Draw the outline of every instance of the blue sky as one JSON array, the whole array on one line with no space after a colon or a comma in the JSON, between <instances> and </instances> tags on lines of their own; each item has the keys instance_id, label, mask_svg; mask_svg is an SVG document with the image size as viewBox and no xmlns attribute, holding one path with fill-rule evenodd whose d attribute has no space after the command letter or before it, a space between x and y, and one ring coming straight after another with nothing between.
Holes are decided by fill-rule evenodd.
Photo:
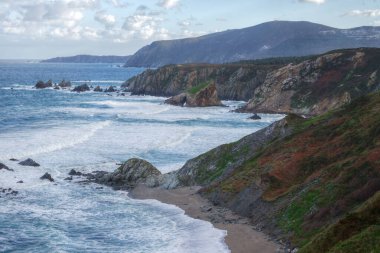
<instances>
[{"instance_id":1,"label":"blue sky","mask_svg":"<svg viewBox=\"0 0 380 253\"><path fill-rule=\"evenodd\" d=\"M156 40L181 38L196 36L223 30L247 27L274 20L305 20L339 28L350 28L360 26L380 26L380 0L143 0L139 1L125 0L0 0L0 58L4 59L19 58L40 59L58 56L66 56L78 54L91 54L104 55L108 54L123 55L131 54L143 46Z\"/></svg>"}]
</instances>

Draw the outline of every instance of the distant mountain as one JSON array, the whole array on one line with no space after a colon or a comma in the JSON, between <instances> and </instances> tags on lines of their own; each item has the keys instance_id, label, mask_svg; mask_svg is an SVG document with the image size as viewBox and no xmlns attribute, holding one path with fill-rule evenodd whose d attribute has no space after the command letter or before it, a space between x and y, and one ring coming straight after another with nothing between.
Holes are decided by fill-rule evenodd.
<instances>
[{"instance_id":1,"label":"distant mountain","mask_svg":"<svg viewBox=\"0 0 380 253\"><path fill-rule=\"evenodd\" d=\"M128 67L157 67L169 64L198 63L221 63L252 59L259 59L273 57L302 56L323 53L332 50L344 48L373 47L380 47L380 27L372 27L368 26L349 29L339 29L304 21L273 21L246 28L225 31L194 38L189 38L176 40L158 41L142 48L129 58L125 65Z\"/></svg>"},{"instance_id":2,"label":"distant mountain","mask_svg":"<svg viewBox=\"0 0 380 253\"><path fill-rule=\"evenodd\" d=\"M125 63L123 62L129 61L128 60L130 56L104 56L84 55L75 55L77 56L63 57L59 57L43 60L40 62L49 63Z\"/></svg>"}]
</instances>

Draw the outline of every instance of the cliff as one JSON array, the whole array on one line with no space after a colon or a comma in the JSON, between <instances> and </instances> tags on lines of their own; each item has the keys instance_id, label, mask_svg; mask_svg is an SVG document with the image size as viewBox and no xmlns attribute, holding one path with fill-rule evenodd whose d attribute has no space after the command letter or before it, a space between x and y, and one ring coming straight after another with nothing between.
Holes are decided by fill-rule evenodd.
<instances>
[{"instance_id":1,"label":"cliff","mask_svg":"<svg viewBox=\"0 0 380 253\"><path fill-rule=\"evenodd\" d=\"M336 108L358 97L380 89L380 49L354 49L333 51L298 64L290 64L274 71L268 74L265 81L255 89L253 97L241 111L250 112L293 113L311 115L315 115L323 113L331 109Z\"/></svg>"},{"instance_id":2,"label":"cliff","mask_svg":"<svg viewBox=\"0 0 380 253\"><path fill-rule=\"evenodd\" d=\"M169 65L155 70L147 70L140 74L126 81L122 86L135 95L141 95L166 96L168 97L177 95L197 86L202 83L212 80L216 81L218 96L224 100L243 100L247 101L252 98L254 89L263 83L268 73L284 65L283 63L270 63L243 63L216 65L208 64Z\"/></svg>"},{"instance_id":3,"label":"cliff","mask_svg":"<svg viewBox=\"0 0 380 253\"><path fill-rule=\"evenodd\" d=\"M125 67L158 67L170 64L203 63L223 63L243 60L258 59L273 57L296 56L300 56L324 53L328 51L343 48L372 47L379 47L380 31L380 27L360 27L349 29L339 29L309 22L299 21L273 21L246 28L229 30L217 33L210 34L199 37L174 40L157 41L140 49L126 61Z\"/></svg>"},{"instance_id":4,"label":"cliff","mask_svg":"<svg viewBox=\"0 0 380 253\"><path fill-rule=\"evenodd\" d=\"M86 55L77 55L75 56L63 57L59 57L43 60L40 62L47 63L123 63L127 61L130 57L131 56L111 56L113 55L108 56L104 56Z\"/></svg>"},{"instance_id":5,"label":"cliff","mask_svg":"<svg viewBox=\"0 0 380 253\"><path fill-rule=\"evenodd\" d=\"M170 188L188 185L202 185L201 194L217 205L227 207L240 214L249 217L257 227L280 238L288 239L303 252L338 252L341 247L352 253L355 248L368 252L378 247L380 220L379 198L380 182L380 92L357 99L337 110L307 119L292 115L236 142L218 147L189 161L178 171L165 176L165 186Z\"/></svg>"},{"instance_id":6,"label":"cliff","mask_svg":"<svg viewBox=\"0 0 380 253\"><path fill-rule=\"evenodd\" d=\"M162 96L175 96L212 79L216 81L216 86L219 97L224 100L249 100L246 106L237 111L243 112L266 113L293 113L303 115L316 115L338 107L358 97L380 89L380 48L360 48L358 49L348 49L333 51L322 55L299 58L284 58L261 60L231 64L210 65L206 64L170 65L154 70L148 70L139 75L132 78L125 82L124 87L136 95L144 94Z\"/></svg>"}]
</instances>

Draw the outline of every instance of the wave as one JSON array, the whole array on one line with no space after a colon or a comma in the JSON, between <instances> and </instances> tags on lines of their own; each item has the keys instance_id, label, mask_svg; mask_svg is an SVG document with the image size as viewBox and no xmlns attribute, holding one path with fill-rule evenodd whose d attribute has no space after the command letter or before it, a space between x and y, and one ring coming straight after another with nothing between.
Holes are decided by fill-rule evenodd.
<instances>
[{"instance_id":1,"label":"wave","mask_svg":"<svg viewBox=\"0 0 380 253\"><path fill-rule=\"evenodd\" d=\"M79 129L56 128L54 129L40 130L36 132L25 132L19 135L8 137L8 136L0 137L2 140L10 139L11 143L2 143L0 146L0 151L2 155L0 159L9 159L13 157L23 158L45 153L48 153L67 148L73 147L89 140L98 131L110 125L111 121L103 121L105 122L93 123L83 126ZM14 144L19 142L19 146Z\"/></svg>"}]
</instances>

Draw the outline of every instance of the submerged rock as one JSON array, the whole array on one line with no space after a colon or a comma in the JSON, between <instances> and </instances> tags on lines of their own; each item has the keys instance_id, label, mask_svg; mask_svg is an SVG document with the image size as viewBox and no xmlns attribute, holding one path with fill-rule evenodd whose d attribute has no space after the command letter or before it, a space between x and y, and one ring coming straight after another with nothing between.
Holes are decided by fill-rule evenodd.
<instances>
[{"instance_id":1,"label":"submerged rock","mask_svg":"<svg viewBox=\"0 0 380 253\"><path fill-rule=\"evenodd\" d=\"M40 80L41 81L39 81L35 84L35 88L38 89L43 89L51 87L53 87L53 83L52 80L47 81L46 83Z\"/></svg>"},{"instance_id":2,"label":"submerged rock","mask_svg":"<svg viewBox=\"0 0 380 253\"><path fill-rule=\"evenodd\" d=\"M50 174L49 173L45 173L44 175L39 178L42 180L49 180L50 182L54 182L54 180Z\"/></svg>"},{"instance_id":3,"label":"submerged rock","mask_svg":"<svg viewBox=\"0 0 380 253\"><path fill-rule=\"evenodd\" d=\"M255 113L253 116L249 117L249 119L255 120L259 120L262 118L260 116Z\"/></svg>"},{"instance_id":4,"label":"submerged rock","mask_svg":"<svg viewBox=\"0 0 380 253\"><path fill-rule=\"evenodd\" d=\"M14 171L14 170L9 168L9 167L2 163L0 163L0 170L4 169L10 171Z\"/></svg>"},{"instance_id":5,"label":"submerged rock","mask_svg":"<svg viewBox=\"0 0 380 253\"><path fill-rule=\"evenodd\" d=\"M8 160L12 161L20 161L18 159L12 158Z\"/></svg>"},{"instance_id":6,"label":"submerged rock","mask_svg":"<svg viewBox=\"0 0 380 253\"><path fill-rule=\"evenodd\" d=\"M90 88L87 84L83 84L78 86L77 86L71 91L76 92L82 92L89 91L90 89Z\"/></svg>"},{"instance_id":7,"label":"submerged rock","mask_svg":"<svg viewBox=\"0 0 380 253\"><path fill-rule=\"evenodd\" d=\"M30 166L37 167L41 165L39 164L30 158L27 159L18 163L21 165L24 166Z\"/></svg>"},{"instance_id":8,"label":"submerged rock","mask_svg":"<svg viewBox=\"0 0 380 253\"><path fill-rule=\"evenodd\" d=\"M178 106L184 106L186 102L187 98L187 94L185 93L181 93L181 94L174 96L166 100L165 101L166 105L167 104Z\"/></svg>"},{"instance_id":9,"label":"submerged rock","mask_svg":"<svg viewBox=\"0 0 380 253\"><path fill-rule=\"evenodd\" d=\"M72 168L68 174L71 176L80 176L83 174L81 172L77 172L77 171L73 169Z\"/></svg>"}]
</instances>

